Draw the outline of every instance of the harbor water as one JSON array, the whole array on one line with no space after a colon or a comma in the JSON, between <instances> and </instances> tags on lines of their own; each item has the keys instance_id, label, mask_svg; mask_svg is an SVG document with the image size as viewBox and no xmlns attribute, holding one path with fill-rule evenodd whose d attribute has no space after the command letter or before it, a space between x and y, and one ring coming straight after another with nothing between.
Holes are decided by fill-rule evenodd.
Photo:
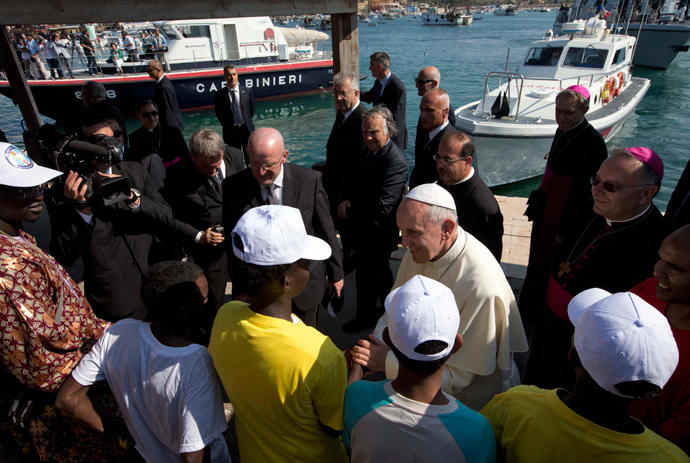
<instances>
[{"instance_id":1,"label":"harbor water","mask_svg":"<svg viewBox=\"0 0 690 463\"><path fill-rule=\"evenodd\" d=\"M408 148L406 152L411 168L414 162L414 141L420 101L414 83L418 70L434 64L442 73L441 87L447 90L455 108L481 98L487 72L504 70L507 64L508 70L515 70L524 57L530 43L541 38L553 24L556 13L521 12L515 16L474 15L477 20L470 26L421 26L419 18L411 21L404 17L373 27L366 23L359 23L360 59L360 73L369 77L361 82L361 90L366 91L374 84L368 70L370 54L380 50L386 51L391 57L393 71L407 86ZM690 143L690 131L685 123L690 111L690 55L682 52L673 64L665 71L636 68L633 75L651 79L651 88L635 111L609 145L646 146L656 150L665 162L665 174L661 191L656 201L663 210L688 160ZM325 145L335 117L332 94L325 93L287 98L282 100L258 102L254 125L276 127L285 136L290 162L306 166L325 159ZM8 98L0 97L0 127L12 142L22 146L21 115ZM185 139L203 126L222 131L213 110L185 112ZM494 188L496 194L508 196L526 196L539 185L540 178ZM140 126L137 120L131 119L126 123L130 132ZM151 96L155 88L151 81Z\"/></svg>"}]
</instances>

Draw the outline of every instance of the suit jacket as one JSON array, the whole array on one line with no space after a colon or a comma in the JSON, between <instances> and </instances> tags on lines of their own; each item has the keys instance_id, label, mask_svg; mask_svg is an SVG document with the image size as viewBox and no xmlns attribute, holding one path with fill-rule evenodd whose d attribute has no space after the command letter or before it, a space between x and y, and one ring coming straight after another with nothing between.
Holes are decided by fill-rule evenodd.
<instances>
[{"instance_id":1,"label":"suit jacket","mask_svg":"<svg viewBox=\"0 0 690 463\"><path fill-rule=\"evenodd\" d=\"M502 238L504 233L503 218L500 208L492 192L475 171L472 177L466 181L455 185L446 186L439 182L439 184L450 192L454 199L458 213L458 224L466 231L472 235L489 249L500 263L503 247Z\"/></svg>"},{"instance_id":2,"label":"suit jacket","mask_svg":"<svg viewBox=\"0 0 690 463\"><path fill-rule=\"evenodd\" d=\"M223 137L226 143L230 143L235 137L235 130L234 117L230 97L227 88L224 88L215 92L214 99L214 104L216 116L223 127ZM253 122L253 118L255 114L255 101L252 90L239 83L240 103L243 117L250 135L255 129Z\"/></svg>"},{"instance_id":3,"label":"suit jacket","mask_svg":"<svg viewBox=\"0 0 690 463\"><path fill-rule=\"evenodd\" d=\"M444 135L448 132L454 130L449 122L425 147L423 143L415 146L415 165L411 173L409 183L411 189L419 185L427 183L433 183L439 180L439 176L433 156L437 154L439 146Z\"/></svg>"},{"instance_id":4,"label":"suit jacket","mask_svg":"<svg viewBox=\"0 0 690 463\"><path fill-rule=\"evenodd\" d=\"M166 175L166 169L159 155L155 153L142 151L130 148L125 144L123 148L123 160L140 163L149 174L157 190L161 190L163 188Z\"/></svg>"},{"instance_id":5,"label":"suit jacket","mask_svg":"<svg viewBox=\"0 0 690 463\"><path fill-rule=\"evenodd\" d=\"M157 105L159 114L160 124L166 126L177 128L181 132L184 130L185 126L183 117L178 105L176 93L172 82L164 75L160 82L156 84L153 98L153 102Z\"/></svg>"},{"instance_id":6,"label":"suit jacket","mask_svg":"<svg viewBox=\"0 0 690 463\"><path fill-rule=\"evenodd\" d=\"M418 121L416 132L415 143L415 151L417 147L424 143L424 141L428 135L429 131L423 128L420 117ZM454 109L450 103L449 105L449 111L448 120L450 125L455 129L455 124L456 120L455 118Z\"/></svg>"},{"instance_id":7,"label":"suit jacket","mask_svg":"<svg viewBox=\"0 0 690 463\"><path fill-rule=\"evenodd\" d=\"M326 275L330 281L338 281L344 277L339 249L332 220L328 208L328 199L321 183L320 174L310 169L291 164L282 164L285 170L283 182L283 205L294 207L300 210L308 234L322 239L328 243L333 251L331 257L325 261L313 261L310 267L310 278L304 292L292 300L300 310L307 311L317 306L323 297L326 287ZM265 204L261 194L261 188L250 169L245 169L237 174L227 177L223 183L224 206L223 211L223 224L225 228L225 240L230 266L236 259L233 252L230 233L243 214L250 209Z\"/></svg>"},{"instance_id":8,"label":"suit jacket","mask_svg":"<svg viewBox=\"0 0 690 463\"><path fill-rule=\"evenodd\" d=\"M143 127L141 127L130 134L130 148L148 153L158 153L165 166L177 158L184 159L189 158L189 150L184 138L177 129L159 124L151 133Z\"/></svg>"},{"instance_id":9,"label":"suit jacket","mask_svg":"<svg viewBox=\"0 0 690 463\"><path fill-rule=\"evenodd\" d=\"M393 250L397 248L398 240L398 228L396 222L396 212L402 198L409 171L406 158L398 146L393 143L387 143L378 153L373 153L364 145L355 163L348 191L344 192L343 200L350 200L351 206L346 210L350 229L353 235L353 247L361 251L386 246Z\"/></svg>"},{"instance_id":10,"label":"suit jacket","mask_svg":"<svg viewBox=\"0 0 690 463\"><path fill-rule=\"evenodd\" d=\"M109 103L105 99L97 102L91 105L89 109L92 111L102 115L109 119L113 119L117 121L120 128L123 132L123 139L125 146L128 142L128 135L125 123L125 119L123 115L119 109L115 106Z\"/></svg>"},{"instance_id":11,"label":"suit jacket","mask_svg":"<svg viewBox=\"0 0 690 463\"><path fill-rule=\"evenodd\" d=\"M690 161L689 161L673 192L668 204L665 215L666 217L675 227L679 228L690 223L690 199L688 195L690 191Z\"/></svg>"},{"instance_id":12,"label":"suit jacket","mask_svg":"<svg viewBox=\"0 0 690 463\"><path fill-rule=\"evenodd\" d=\"M398 134L393 141L401 150L405 150L407 146L406 105L406 91L403 82L393 74L391 73L389 81L384 89L380 99L379 104L383 104L392 112L397 124ZM360 95L360 100L372 104L381 85L377 78L371 90Z\"/></svg>"},{"instance_id":13,"label":"suit jacket","mask_svg":"<svg viewBox=\"0 0 690 463\"><path fill-rule=\"evenodd\" d=\"M361 102L337 130L333 129L328 139L326 147L326 161L323 176L323 185L329 198L331 214L332 217L337 217L337 209L343 188L348 188L342 183L347 179L348 183L353 165L361 150L363 142L361 125L362 121L362 116L366 109Z\"/></svg>"},{"instance_id":14,"label":"suit jacket","mask_svg":"<svg viewBox=\"0 0 690 463\"><path fill-rule=\"evenodd\" d=\"M81 256L84 264L84 292L96 315L100 318L113 322L123 318L144 319L147 313L140 296L141 275L128 248L128 244L141 270L144 274L149 268L148 258L149 250L154 239L154 226L158 223L170 223L171 211L156 188L148 173L137 163L124 161L112 168L112 173L128 177L131 186L141 193L140 210L135 212L122 202L106 207L97 199L92 207L93 217L91 223L86 223L71 203L63 201L62 186L58 183L45 196L51 223L51 235L50 250L60 264L66 267L73 265Z\"/></svg>"}]
</instances>

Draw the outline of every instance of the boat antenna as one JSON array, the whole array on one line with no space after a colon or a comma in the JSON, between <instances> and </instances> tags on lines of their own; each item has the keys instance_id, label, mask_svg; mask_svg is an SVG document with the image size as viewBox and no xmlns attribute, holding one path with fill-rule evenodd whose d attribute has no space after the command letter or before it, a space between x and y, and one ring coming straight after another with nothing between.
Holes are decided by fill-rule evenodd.
<instances>
[{"instance_id":1,"label":"boat antenna","mask_svg":"<svg viewBox=\"0 0 690 463\"><path fill-rule=\"evenodd\" d=\"M647 12L648 0L645 0L643 11L643 16L640 21L640 25L638 30L638 34L635 43L631 57L631 63L634 56L637 48L638 42L639 44L641 34L642 26L646 19Z\"/></svg>"}]
</instances>

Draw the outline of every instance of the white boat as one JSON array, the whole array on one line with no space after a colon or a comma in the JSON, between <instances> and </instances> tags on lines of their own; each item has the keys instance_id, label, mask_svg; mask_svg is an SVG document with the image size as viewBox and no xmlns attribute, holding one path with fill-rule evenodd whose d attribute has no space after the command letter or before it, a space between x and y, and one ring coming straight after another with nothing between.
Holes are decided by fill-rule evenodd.
<instances>
[{"instance_id":1,"label":"white boat","mask_svg":"<svg viewBox=\"0 0 690 463\"><path fill-rule=\"evenodd\" d=\"M453 11L447 12L442 8L431 7L425 12L421 14L421 25L471 25L473 18L471 14L465 14Z\"/></svg>"},{"instance_id":2,"label":"white boat","mask_svg":"<svg viewBox=\"0 0 690 463\"><path fill-rule=\"evenodd\" d=\"M481 99L456 109L456 128L468 134L474 141L476 148L476 169L487 185L493 186L514 182L543 174L546 160L557 126L555 119L555 97L562 89L578 84L587 88L590 94L590 108L587 114L588 121L608 140L617 132L648 90L651 82L647 79L632 77L631 60L636 38L625 35L611 34L605 27L605 21L593 19L586 23L582 21L564 24L564 28L572 36L553 39L549 31L544 39L531 44L523 63L516 72L492 72L485 77L484 93Z\"/></svg>"},{"instance_id":3,"label":"white boat","mask_svg":"<svg viewBox=\"0 0 690 463\"><path fill-rule=\"evenodd\" d=\"M678 1L674 0L667 0L660 9L658 13L654 12L649 5L652 1L643 3L647 6L645 11L638 11L630 6L630 2L615 0L610 0L604 5L611 13L606 19L609 28L613 31L621 30L632 36L639 38L633 61L634 65L664 70L668 68L680 52L687 52L690 47L690 26L673 20L674 16L677 11ZM576 0L570 10L562 7L557 14L553 29L555 35L560 35L562 24L566 22L590 17L595 14L596 10L595 2Z\"/></svg>"},{"instance_id":4,"label":"white boat","mask_svg":"<svg viewBox=\"0 0 690 463\"><path fill-rule=\"evenodd\" d=\"M494 9L493 14L499 16L509 16L516 15L517 13L515 9L511 7L500 7L502 8L498 8Z\"/></svg>"}]
</instances>

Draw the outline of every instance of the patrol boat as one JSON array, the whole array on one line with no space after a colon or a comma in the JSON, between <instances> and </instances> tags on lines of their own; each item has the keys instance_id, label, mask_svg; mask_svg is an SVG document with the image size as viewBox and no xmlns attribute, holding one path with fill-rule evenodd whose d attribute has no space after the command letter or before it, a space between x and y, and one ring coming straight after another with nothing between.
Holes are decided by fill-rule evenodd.
<instances>
[{"instance_id":1,"label":"patrol boat","mask_svg":"<svg viewBox=\"0 0 690 463\"><path fill-rule=\"evenodd\" d=\"M523 180L543 174L548 154L557 126L555 118L555 97L562 90L573 85L583 85L590 92L590 108L585 118L608 140L613 137L649 89L650 79L632 77L632 57L636 41L634 37L609 33L605 21L593 18L586 22L579 21L563 24L563 32L569 35L555 38L549 30L544 39L531 44L524 60L516 72L492 72L485 76L484 92L481 99L456 109L456 128L468 134L476 145L476 170L489 187Z\"/></svg>"},{"instance_id":2,"label":"patrol boat","mask_svg":"<svg viewBox=\"0 0 690 463\"><path fill-rule=\"evenodd\" d=\"M333 72L332 53L324 50L324 45L329 36L323 32L275 27L268 17L162 21L153 23L167 40L168 52L164 55L172 70L165 73L175 88L181 111L212 107L214 103L214 93L226 87L223 75L223 66L230 64L237 66L240 83L251 89L256 99L283 97L291 94L319 92L332 86ZM105 55L98 57L98 65L103 75L89 76L86 70L75 69L78 61L73 60L74 80L32 80L28 82L40 113L51 118L61 120L76 110L84 108L81 98L81 85L88 80L96 80L106 87L107 101L116 106L126 115L132 115L137 101L153 98L155 85L146 72L148 60L155 58L150 54L139 54L143 61L123 63L124 76L115 76L115 66L105 61ZM13 98L8 81L0 81L0 94Z\"/></svg>"}]
</instances>

